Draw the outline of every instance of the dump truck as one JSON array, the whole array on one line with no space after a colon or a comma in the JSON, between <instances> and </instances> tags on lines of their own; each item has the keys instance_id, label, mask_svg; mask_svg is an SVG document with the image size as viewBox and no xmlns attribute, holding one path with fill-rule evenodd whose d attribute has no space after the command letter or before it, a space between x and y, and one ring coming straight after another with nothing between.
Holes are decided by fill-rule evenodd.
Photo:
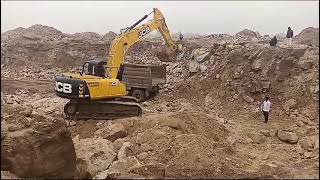
<instances>
[{"instance_id":1,"label":"dump truck","mask_svg":"<svg viewBox=\"0 0 320 180\"><path fill-rule=\"evenodd\" d=\"M129 96L132 96L136 98L138 102L140 102L144 101L158 93L160 88L166 83L166 65L141 65L128 63L124 63L124 70L122 76L122 81L124 81L126 85L126 88L129 93Z\"/></svg>"}]
</instances>

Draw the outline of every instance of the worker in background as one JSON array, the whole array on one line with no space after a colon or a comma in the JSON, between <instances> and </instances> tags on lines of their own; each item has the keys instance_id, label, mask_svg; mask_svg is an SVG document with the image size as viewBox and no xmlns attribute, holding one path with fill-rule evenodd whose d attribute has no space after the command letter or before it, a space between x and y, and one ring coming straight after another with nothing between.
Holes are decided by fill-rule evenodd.
<instances>
[{"instance_id":1,"label":"worker in background","mask_svg":"<svg viewBox=\"0 0 320 180\"><path fill-rule=\"evenodd\" d=\"M269 114L271 111L271 103L269 99L269 97L265 97L265 98L261 105L261 110L263 114L265 121L263 122L267 123L268 121Z\"/></svg>"},{"instance_id":2,"label":"worker in background","mask_svg":"<svg viewBox=\"0 0 320 180\"><path fill-rule=\"evenodd\" d=\"M179 41L176 43L178 43L178 47L179 51L182 51L183 49L183 44L182 46L183 42L182 41L184 37L180 31L179 33Z\"/></svg>"},{"instance_id":3,"label":"worker in background","mask_svg":"<svg viewBox=\"0 0 320 180\"><path fill-rule=\"evenodd\" d=\"M272 47L276 47L277 43L277 39L275 35L270 41L270 46Z\"/></svg>"},{"instance_id":4,"label":"worker in background","mask_svg":"<svg viewBox=\"0 0 320 180\"><path fill-rule=\"evenodd\" d=\"M179 36L179 40L182 41L183 37L184 38L182 34L180 32Z\"/></svg>"},{"instance_id":5,"label":"worker in background","mask_svg":"<svg viewBox=\"0 0 320 180\"><path fill-rule=\"evenodd\" d=\"M290 26L289 28L288 26L287 34L286 35L287 41L287 45L290 46L292 45L293 31Z\"/></svg>"}]
</instances>

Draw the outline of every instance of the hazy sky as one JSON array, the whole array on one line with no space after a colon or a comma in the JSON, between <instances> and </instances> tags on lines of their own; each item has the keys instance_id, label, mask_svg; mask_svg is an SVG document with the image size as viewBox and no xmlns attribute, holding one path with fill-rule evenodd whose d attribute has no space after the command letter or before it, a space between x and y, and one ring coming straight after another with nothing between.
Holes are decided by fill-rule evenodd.
<instances>
[{"instance_id":1,"label":"hazy sky","mask_svg":"<svg viewBox=\"0 0 320 180\"><path fill-rule=\"evenodd\" d=\"M1 32L13 29L19 27L28 27L34 24L41 24L51 26L63 32L68 33L82 32L89 31L104 34L110 30L119 33L120 29L128 26L139 20L142 16L151 12L153 7L159 8L163 13L166 19L167 24L171 32L181 31L183 33L187 32L200 33L235 33L247 28L258 31L262 34L272 34L282 32L286 32L287 27L291 26L296 33L309 26L319 27L319 1L215 1L148 1L114 1L110 2L106 1L54 1L50 2L46 1L1 1Z\"/></svg>"}]
</instances>

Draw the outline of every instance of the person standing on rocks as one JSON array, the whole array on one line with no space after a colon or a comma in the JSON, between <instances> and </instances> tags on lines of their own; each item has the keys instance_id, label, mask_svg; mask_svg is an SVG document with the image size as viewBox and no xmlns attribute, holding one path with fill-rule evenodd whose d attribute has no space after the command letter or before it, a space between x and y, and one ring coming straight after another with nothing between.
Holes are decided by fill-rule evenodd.
<instances>
[{"instance_id":1,"label":"person standing on rocks","mask_svg":"<svg viewBox=\"0 0 320 180\"><path fill-rule=\"evenodd\" d=\"M179 40L182 41L184 37L183 36L180 32L179 36Z\"/></svg>"},{"instance_id":2,"label":"person standing on rocks","mask_svg":"<svg viewBox=\"0 0 320 180\"><path fill-rule=\"evenodd\" d=\"M288 27L286 38L287 38L287 45L290 46L291 46L292 42L293 34L293 29L292 31L291 27Z\"/></svg>"},{"instance_id":3,"label":"person standing on rocks","mask_svg":"<svg viewBox=\"0 0 320 180\"><path fill-rule=\"evenodd\" d=\"M268 122L269 112L271 112L271 103L269 99L269 97L265 97L265 98L261 105L261 110L264 116L265 120L264 122L266 123Z\"/></svg>"}]
</instances>

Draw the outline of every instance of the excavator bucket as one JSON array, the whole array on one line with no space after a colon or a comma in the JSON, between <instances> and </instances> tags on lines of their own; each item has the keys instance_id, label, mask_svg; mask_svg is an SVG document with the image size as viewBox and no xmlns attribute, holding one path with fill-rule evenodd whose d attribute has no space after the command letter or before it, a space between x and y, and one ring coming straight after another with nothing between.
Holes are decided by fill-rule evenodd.
<instances>
[{"instance_id":1,"label":"excavator bucket","mask_svg":"<svg viewBox=\"0 0 320 180\"><path fill-rule=\"evenodd\" d=\"M165 62L172 62L176 61L177 55L177 51L172 50L165 48L160 48L162 49L158 49L156 52L156 57L158 57L160 61Z\"/></svg>"}]
</instances>

